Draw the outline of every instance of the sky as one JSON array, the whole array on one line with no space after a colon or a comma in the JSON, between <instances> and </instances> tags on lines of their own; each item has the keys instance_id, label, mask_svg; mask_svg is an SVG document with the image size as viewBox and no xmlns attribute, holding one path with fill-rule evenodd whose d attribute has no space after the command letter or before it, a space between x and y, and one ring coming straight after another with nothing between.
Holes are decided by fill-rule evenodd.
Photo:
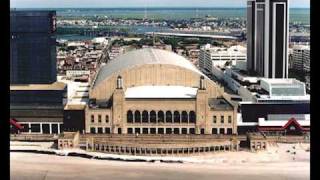
<instances>
[{"instance_id":1,"label":"sky","mask_svg":"<svg viewBox=\"0 0 320 180\"><path fill-rule=\"evenodd\" d=\"M88 8L92 7L99 8L99 7L103 8L126 7L245 7L247 0L10 0L10 7L13 8ZM291 8L310 8L310 0L289 0Z\"/></svg>"}]
</instances>

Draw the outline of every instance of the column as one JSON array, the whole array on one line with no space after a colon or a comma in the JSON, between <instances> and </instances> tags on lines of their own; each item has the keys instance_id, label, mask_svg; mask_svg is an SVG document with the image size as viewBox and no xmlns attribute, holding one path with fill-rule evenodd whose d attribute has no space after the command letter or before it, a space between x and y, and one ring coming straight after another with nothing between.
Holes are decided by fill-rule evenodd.
<instances>
[{"instance_id":1,"label":"column","mask_svg":"<svg viewBox=\"0 0 320 180\"><path fill-rule=\"evenodd\" d=\"M50 123L49 126L49 133L52 134L52 123Z\"/></svg>"},{"instance_id":2,"label":"column","mask_svg":"<svg viewBox=\"0 0 320 180\"><path fill-rule=\"evenodd\" d=\"M42 123L40 123L40 134L43 134Z\"/></svg>"},{"instance_id":3,"label":"column","mask_svg":"<svg viewBox=\"0 0 320 180\"><path fill-rule=\"evenodd\" d=\"M58 134L60 134L60 123L57 124L58 128Z\"/></svg>"},{"instance_id":4,"label":"column","mask_svg":"<svg viewBox=\"0 0 320 180\"><path fill-rule=\"evenodd\" d=\"M92 136L91 142L92 146L91 145L93 151L94 149L94 140Z\"/></svg>"},{"instance_id":5,"label":"column","mask_svg":"<svg viewBox=\"0 0 320 180\"><path fill-rule=\"evenodd\" d=\"M31 123L28 123L29 129L29 133L31 133Z\"/></svg>"}]
</instances>

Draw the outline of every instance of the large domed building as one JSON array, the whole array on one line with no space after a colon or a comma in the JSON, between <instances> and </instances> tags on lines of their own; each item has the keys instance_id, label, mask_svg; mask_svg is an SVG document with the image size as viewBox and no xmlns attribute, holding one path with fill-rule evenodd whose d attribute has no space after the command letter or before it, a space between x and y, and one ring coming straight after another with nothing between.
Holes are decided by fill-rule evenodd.
<instances>
[{"instance_id":1,"label":"large domed building","mask_svg":"<svg viewBox=\"0 0 320 180\"><path fill-rule=\"evenodd\" d=\"M172 52L163 50L147 48L132 51L120 56L112 61L101 67L92 84L89 93L90 102L86 109L86 133L96 133L103 134L107 133L122 134L134 134L138 133L143 134L237 134L236 113L236 108L230 101L228 95L224 93L224 89L203 74L191 63L187 59Z\"/></svg>"}]
</instances>

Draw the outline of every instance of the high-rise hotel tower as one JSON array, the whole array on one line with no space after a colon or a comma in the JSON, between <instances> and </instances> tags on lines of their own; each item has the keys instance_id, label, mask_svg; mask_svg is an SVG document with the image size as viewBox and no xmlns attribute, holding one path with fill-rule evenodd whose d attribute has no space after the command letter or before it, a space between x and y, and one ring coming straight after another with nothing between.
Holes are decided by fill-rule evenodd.
<instances>
[{"instance_id":1,"label":"high-rise hotel tower","mask_svg":"<svg viewBox=\"0 0 320 180\"><path fill-rule=\"evenodd\" d=\"M259 76L267 78L288 78L288 39L289 33L288 29L289 15L288 0L248 0L247 3L247 70L250 72L255 72Z\"/></svg>"}]
</instances>

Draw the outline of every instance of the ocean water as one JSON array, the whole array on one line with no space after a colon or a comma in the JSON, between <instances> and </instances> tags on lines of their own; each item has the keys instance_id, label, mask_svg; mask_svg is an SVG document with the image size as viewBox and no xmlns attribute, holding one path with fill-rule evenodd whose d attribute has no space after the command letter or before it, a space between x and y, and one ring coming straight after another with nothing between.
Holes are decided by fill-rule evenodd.
<instances>
[{"instance_id":1,"label":"ocean water","mask_svg":"<svg viewBox=\"0 0 320 180\"><path fill-rule=\"evenodd\" d=\"M69 17L73 17L94 16L101 16L123 18L142 18L146 16L151 19L182 19L199 18L204 17L208 15L219 18L223 17L230 18L246 18L246 8L60 8L56 9L58 16ZM290 16L290 22L298 21L309 25L310 19L310 8L292 8L289 10Z\"/></svg>"}]
</instances>

